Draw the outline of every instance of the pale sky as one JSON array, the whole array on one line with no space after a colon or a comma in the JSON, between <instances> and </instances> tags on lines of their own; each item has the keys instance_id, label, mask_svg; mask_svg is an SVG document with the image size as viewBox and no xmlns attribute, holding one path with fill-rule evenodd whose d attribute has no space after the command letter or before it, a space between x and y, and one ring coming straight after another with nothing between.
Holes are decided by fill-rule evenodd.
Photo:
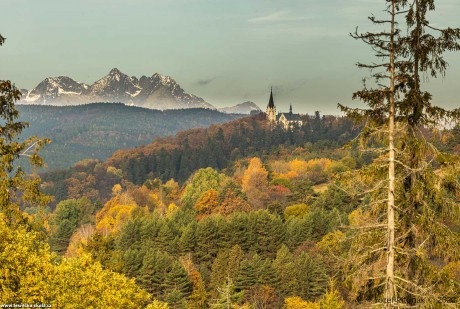
<instances>
[{"instance_id":1,"label":"pale sky","mask_svg":"<svg viewBox=\"0 0 460 309\"><path fill-rule=\"evenodd\" d=\"M264 110L268 102L270 85L274 87L275 100L278 110L287 111L289 104L293 104L294 112L311 113L318 110L325 114L339 114L336 103L358 106L362 103L350 101L352 93L360 88L362 77L368 76L368 72L355 67L355 62L373 59L371 50L364 44L348 37L357 25L363 30L371 29L367 17L372 13L380 15L385 5L385 0L125 0L0 0L0 33L8 39L0 50L0 79L11 79L18 87L31 89L46 77L64 75L89 84L104 76L114 67L131 76L151 75L157 72L173 77L186 91L201 97L217 107L233 105L249 100L255 102ZM459 107L460 53L446 55L450 65L446 78L428 81L427 88L434 94L434 103L448 108ZM436 26L460 27L460 0L437 0L437 9L430 19Z\"/></svg>"}]
</instances>

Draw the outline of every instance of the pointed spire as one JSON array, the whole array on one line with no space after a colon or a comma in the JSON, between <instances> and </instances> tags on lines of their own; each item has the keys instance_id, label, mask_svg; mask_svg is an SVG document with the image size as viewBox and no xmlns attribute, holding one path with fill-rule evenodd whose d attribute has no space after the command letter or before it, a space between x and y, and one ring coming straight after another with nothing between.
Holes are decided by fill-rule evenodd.
<instances>
[{"instance_id":1,"label":"pointed spire","mask_svg":"<svg viewBox=\"0 0 460 309\"><path fill-rule=\"evenodd\" d=\"M269 101L268 108L273 108L275 107L274 102L273 96L272 87L271 88L270 98Z\"/></svg>"},{"instance_id":2,"label":"pointed spire","mask_svg":"<svg viewBox=\"0 0 460 309\"><path fill-rule=\"evenodd\" d=\"M292 114L292 104L290 104L290 109L289 113Z\"/></svg>"}]
</instances>

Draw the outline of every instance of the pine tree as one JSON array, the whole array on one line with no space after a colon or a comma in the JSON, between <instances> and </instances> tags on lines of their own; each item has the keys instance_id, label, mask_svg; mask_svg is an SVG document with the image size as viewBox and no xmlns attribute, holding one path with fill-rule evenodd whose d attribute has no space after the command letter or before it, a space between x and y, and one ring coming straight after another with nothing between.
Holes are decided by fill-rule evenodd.
<instances>
[{"instance_id":1,"label":"pine tree","mask_svg":"<svg viewBox=\"0 0 460 309\"><path fill-rule=\"evenodd\" d=\"M171 268L167 275L163 284L165 296L165 300L169 303L172 308L185 308L185 301L187 297L191 295L192 291L192 283L189 278L185 270L182 265L178 261L174 261L171 266Z\"/></svg>"},{"instance_id":2,"label":"pine tree","mask_svg":"<svg viewBox=\"0 0 460 309\"><path fill-rule=\"evenodd\" d=\"M246 259L241 262L240 267L239 274L235 282L235 287L237 291L244 291L248 290L254 286L257 282L257 276L256 271L253 264L251 260Z\"/></svg>"},{"instance_id":3,"label":"pine tree","mask_svg":"<svg viewBox=\"0 0 460 309\"><path fill-rule=\"evenodd\" d=\"M166 253L156 250L150 249L145 255L142 264L142 266L139 272L138 280L141 286L156 298L163 299L165 292L165 288L164 284L167 277L168 273L171 269L171 259Z\"/></svg>"},{"instance_id":4,"label":"pine tree","mask_svg":"<svg viewBox=\"0 0 460 309\"><path fill-rule=\"evenodd\" d=\"M327 278L326 271L323 265L320 260L316 259L309 255L303 252L294 260L296 274L295 275L296 285L294 293L296 295L298 295L305 299L310 300L319 296L323 294L327 285Z\"/></svg>"},{"instance_id":5,"label":"pine tree","mask_svg":"<svg viewBox=\"0 0 460 309\"><path fill-rule=\"evenodd\" d=\"M276 258L273 262L273 265L277 273L279 280L279 290L281 295L284 296L293 295L295 291L296 287L296 277L297 271L293 256L289 250L286 245L283 244L277 252Z\"/></svg>"},{"instance_id":6,"label":"pine tree","mask_svg":"<svg viewBox=\"0 0 460 309\"><path fill-rule=\"evenodd\" d=\"M195 250L196 244L196 231L197 225L195 221L193 221L184 228L180 237L179 242L180 251L182 255L193 252Z\"/></svg>"}]
</instances>

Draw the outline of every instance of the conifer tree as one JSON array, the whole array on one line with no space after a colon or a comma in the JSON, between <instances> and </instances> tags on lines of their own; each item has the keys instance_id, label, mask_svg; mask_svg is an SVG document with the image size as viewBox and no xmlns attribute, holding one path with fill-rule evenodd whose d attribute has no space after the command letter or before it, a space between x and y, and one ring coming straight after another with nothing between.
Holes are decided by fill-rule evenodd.
<instances>
[{"instance_id":1,"label":"conifer tree","mask_svg":"<svg viewBox=\"0 0 460 309\"><path fill-rule=\"evenodd\" d=\"M178 261L174 261L172 264L170 269L163 284L165 291L165 300L169 303L172 308L185 308L184 304L187 297L191 295L192 291L192 283L189 278L185 270L182 265Z\"/></svg>"},{"instance_id":2,"label":"conifer tree","mask_svg":"<svg viewBox=\"0 0 460 309\"><path fill-rule=\"evenodd\" d=\"M165 287L164 285L167 275L171 268L171 262L170 258L166 253L151 249L145 254L142 265L141 270L140 268L138 279L142 287L155 297L162 300L165 293Z\"/></svg>"},{"instance_id":3,"label":"conifer tree","mask_svg":"<svg viewBox=\"0 0 460 309\"><path fill-rule=\"evenodd\" d=\"M373 164L360 171L360 175L354 177L350 192L359 193L372 199L352 214L351 221L353 238L348 238L352 249L357 255L347 267L356 279L352 279L356 300L377 302L380 298L387 307L398 307L401 299L408 305L414 305L421 302L425 305L439 303L440 297L452 293L453 286L440 278L434 259L444 258L445 262L458 259L458 233L443 223L447 220L452 221L454 227L459 225L458 201L453 197L460 187L456 184L446 189L446 176L458 168L458 158L441 154L433 145L428 142L424 133L428 129L439 129L446 120L458 119L459 110L449 111L431 104L431 95L421 89L420 76L431 74L434 78L439 74L444 75L447 64L443 56L444 51L459 51L460 29L439 29L432 26L426 18L427 13L435 9L434 0L386 0L388 19L368 18L375 24L386 28L380 32L354 33L353 37L371 46L381 63L358 64L359 67L371 69L375 84L374 88L365 87L353 95L366 103L370 109L352 109L339 105L350 117L366 124L358 140L365 150L371 149L379 154Z\"/></svg>"},{"instance_id":4,"label":"conifer tree","mask_svg":"<svg viewBox=\"0 0 460 309\"><path fill-rule=\"evenodd\" d=\"M18 121L19 114L14 103L20 99L21 93L10 80L0 80L0 211L5 214L5 219L12 225L26 221L19 207L20 205L27 206L44 206L50 200L39 190L40 182L40 178L36 176L32 177L28 177L21 166L17 164L20 157L28 158L33 170L43 165L43 160L38 154L39 149L50 141L46 139L39 139L34 136L22 142L19 138L21 132L30 125L25 122ZM5 38L0 35L0 47L4 44Z\"/></svg>"},{"instance_id":5,"label":"conifer tree","mask_svg":"<svg viewBox=\"0 0 460 309\"><path fill-rule=\"evenodd\" d=\"M257 282L257 276L256 271L253 264L251 260L246 259L241 262L240 267L239 274L235 282L235 286L237 291L244 291L249 289L254 286Z\"/></svg>"}]
</instances>

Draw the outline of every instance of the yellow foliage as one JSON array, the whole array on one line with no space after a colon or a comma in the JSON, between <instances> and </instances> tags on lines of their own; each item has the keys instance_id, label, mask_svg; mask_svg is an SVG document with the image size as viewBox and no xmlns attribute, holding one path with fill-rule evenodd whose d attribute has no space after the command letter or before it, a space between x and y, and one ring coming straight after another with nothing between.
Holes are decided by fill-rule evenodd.
<instances>
[{"instance_id":1,"label":"yellow foliage","mask_svg":"<svg viewBox=\"0 0 460 309\"><path fill-rule=\"evenodd\" d=\"M330 284L330 288L327 290L326 294L322 297L320 301L320 305L321 309L342 309L344 306L344 302L338 291L335 288L335 284L333 280L331 280Z\"/></svg>"},{"instance_id":2,"label":"yellow foliage","mask_svg":"<svg viewBox=\"0 0 460 309\"><path fill-rule=\"evenodd\" d=\"M67 257L76 257L80 255L83 251L83 246L87 244L88 240L91 238L95 231L95 230L94 226L90 224L86 224L81 226L75 231L70 240L70 242L65 255Z\"/></svg>"},{"instance_id":3,"label":"yellow foliage","mask_svg":"<svg viewBox=\"0 0 460 309\"><path fill-rule=\"evenodd\" d=\"M121 185L119 184L115 184L112 189L112 193L114 196L120 194L122 189Z\"/></svg>"},{"instance_id":4,"label":"yellow foliage","mask_svg":"<svg viewBox=\"0 0 460 309\"><path fill-rule=\"evenodd\" d=\"M308 205L301 203L302 204L297 204L286 207L284 211L284 215L285 219L286 219L292 216L301 218L308 214L308 213L310 209Z\"/></svg>"},{"instance_id":5,"label":"yellow foliage","mask_svg":"<svg viewBox=\"0 0 460 309\"><path fill-rule=\"evenodd\" d=\"M305 161L297 159L295 159L291 161L290 160L289 165L290 171L294 171L295 172L299 175L305 175L308 169L308 163Z\"/></svg>"},{"instance_id":6,"label":"yellow foliage","mask_svg":"<svg viewBox=\"0 0 460 309\"><path fill-rule=\"evenodd\" d=\"M317 303L305 301L301 298L297 296L293 297L289 297L285 299L284 309L320 309L320 305Z\"/></svg>"},{"instance_id":7,"label":"yellow foliage","mask_svg":"<svg viewBox=\"0 0 460 309\"><path fill-rule=\"evenodd\" d=\"M93 262L88 255L78 259L63 259L62 263L57 264L55 255L51 253L48 244L42 241L39 234L22 226L18 226L13 229L6 225L2 214L0 212L0 263L1 267L0 276L0 304L12 303L49 304L54 308L141 308L145 306L149 298L148 293L140 289L135 283L133 279L128 279L123 275L102 269L101 265Z\"/></svg>"},{"instance_id":8,"label":"yellow foliage","mask_svg":"<svg viewBox=\"0 0 460 309\"><path fill-rule=\"evenodd\" d=\"M442 270L443 273L456 282L460 282L460 261L455 261L446 265Z\"/></svg>"},{"instance_id":9,"label":"yellow foliage","mask_svg":"<svg viewBox=\"0 0 460 309\"><path fill-rule=\"evenodd\" d=\"M369 213L367 212L363 212L362 208L358 208L350 213L348 216L350 226L365 226L370 224L371 218Z\"/></svg>"},{"instance_id":10,"label":"yellow foliage","mask_svg":"<svg viewBox=\"0 0 460 309\"><path fill-rule=\"evenodd\" d=\"M146 309L168 309L170 308L168 304L157 300L154 300L153 302L146 307Z\"/></svg>"},{"instance_id":11,"label":"yellow foliage","mask_svg":"<svg viewBox=\"0 0 460 309\"><path fill-rule=\"evenodd\" d=\"M254 189L262 190L268 186L268 181L267 179L268 173L263 166L261 161L259 158L255 157L250 160L250 164L244 173L242 180L242 188L244 192L248 192Z\"/></svg>"},{"instance_id":12,"label":"yellow foliage","mask_svg":"<svg viewBox=\"0 0 460 309\"><path fill-rule=\"evenodd\" d=\"M271 162L270 163L270 167L273 172L280 175L287 173L290 169L290 164L284 161L273 161Z\"/></svg>"},{"instance_id":13,"label":"yellow foliage","mask_svg":"<svg viewBox=\"0 0 460 309\"><path fill-rule=\"evenodd\" d=\"M260 159L255 157L250 160L250 163L244 174L242 178L242 186L243 192L245 192L251 205L251 206L261 209L268 198L268 171L264 168Z\"/></svg>"},{"instance_id":14,"label":"yellow foliage","mask_svg":"<svg viewBox=\"0 0 460 309\"><path fill-rule=\"evenodd\" d=\"M179 208L176 204L172 203L171 202L168 206L166 214L166 217L171 218L179 209Z\"/></svg>"},{"instance_id":15,"label":"yellow foliage","mask_svg":"<svg viewBox=\"0 0 460 309\"><path fill-rule=\"evenodd\" d=\"M118 232L121 228L132 216L136 211L144 212L146 210L138 206L127 193L122 193L115 196L107 202L104 206L96 215L96 230L101 233L105 235Z\"/></svg>"},{"instance_id":16,"label":"yellow foliage","mask_svg":"<svg viewBox=\"0 0 460 309\"><path fill-rule=\"evenodd\" d=\"M292 170L282 175L282 177L287 179L290 180L296 179L301 177L302 173L301 175L298 171L294 171Z\"/></svg>"},{"instance_id":17,"label":"yellow foliage","mask_svg":"<svg viewBox=\"0 0 460 309\"><path fill-rule=\"evenodd\" d=\"M329 169L333 161L331 159L325 158L320 158L316 159L312 159L307 162L307 169L311 169L315 167L316 166L320 166L323 171L325 171Z\"/></svg>"},{"instance_id":18,"label":"yellow foliage","mask_svg":"<svg viewBox=\"0 0 460 309\"><path fill-rule=\"evenodd\" d=\"M345 239L345 234L344 234L340 231L336 231L326 234L322 239L322 240L317 243L316 246L320 251L327 252L332 251L337 252L341 242Z\"/></svg>"},{"instance_id":19,"label":"yellow foliage","mask_svg":"<svg viewBox=\"0 0 460 309\"><path fill-rule=\"evenodd\" d=\"M123 179L123 174L121 169L118 169L112 166L109 166L107 169L107 173L110 174L114 175L121 179L122 177Z\"/></svg>"},{"instance_id":20,"label":"yellow foliage","mask_svg":"<svg viewBox=\"0 0 460 309\"><path fill-rule=\"evenodd\" d=\"M138 308L147 302L149 298L148 293L142 290L135 284L134 279L128 279L122 275L117 273L104 270L99 263L94 263L87 255L79 259L66 259L60 264L56 268L52 282L50 285L52 297L52 306L58 308L131 308Z\"/></svg>"}]
</instances>

